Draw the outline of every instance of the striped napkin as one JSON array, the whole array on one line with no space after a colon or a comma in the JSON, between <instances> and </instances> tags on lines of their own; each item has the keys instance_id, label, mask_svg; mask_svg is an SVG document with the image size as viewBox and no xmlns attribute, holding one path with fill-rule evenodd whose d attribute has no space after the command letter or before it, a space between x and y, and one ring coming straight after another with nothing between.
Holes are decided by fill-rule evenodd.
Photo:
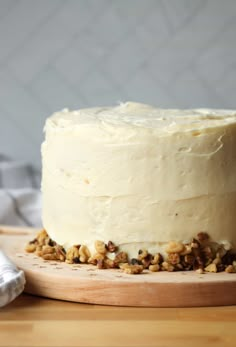
<instances>
[{"instance_id":1,"label":"striped napkin","mask_svg":"<svg viewBox=\"0 0 236 347\"><path fill-rule=\"evenodd\" d=\"M0 225L22 226L41 227L41 203L40 182L40 174L25 162L14 162L0 154ZM13 300L23 291L25 283L25 279L23 271L18 270L16 266L5 256L0 248L0 308Z\"/></svg>"}]
</instances>

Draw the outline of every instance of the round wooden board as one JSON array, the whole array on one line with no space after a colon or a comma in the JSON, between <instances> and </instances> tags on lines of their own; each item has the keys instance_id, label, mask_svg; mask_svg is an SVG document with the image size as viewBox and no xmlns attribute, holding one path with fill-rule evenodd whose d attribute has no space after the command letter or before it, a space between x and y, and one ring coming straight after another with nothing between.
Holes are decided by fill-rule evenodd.
<instances>
[{"instance_id":1,"label":"round wooden board","mask_svg":"<svg viewBox=\"0 0 236 347\"><path fill-rule=\"evenodd\" d=\"M29 229L20 229L6 228L0 227L0 246L13 262L26 273L26 283L25 292L45 297L77 302L108 305L131 306L156 307L181 307L204 306L231 305L236 304L236 274L218 273L208 273L200 275L193 271L187 272L162 272L152 273L146 270L143 274L137 275L132 275L124 274L120 269L98 270L95 266L76 264L72 265L60 262L52 261L46 261L33 254L25 253L24 248L27 242L34 238L35 234L35 230Z\"/></svg>"}]
</instances>

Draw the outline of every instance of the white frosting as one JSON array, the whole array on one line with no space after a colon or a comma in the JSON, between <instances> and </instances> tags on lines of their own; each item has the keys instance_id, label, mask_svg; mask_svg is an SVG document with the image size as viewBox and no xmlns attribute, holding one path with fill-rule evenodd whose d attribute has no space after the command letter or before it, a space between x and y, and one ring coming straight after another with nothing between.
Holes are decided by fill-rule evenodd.
<instances>
[{"instance_id":1,"label":"white frosting","mask_svg":"<svg viewBox=\"0 0 236 347\"><path fill-rule=\"evenodd\" d=\"M43 192L43 221L45 229L57 242L67 246L80 243L91 246L95 240L113 241L134 255L139 248L146 247L153 252L170 240L189 240L200 231L207 231L216 242L226 240L236 245L236 215L235 211L236 201L236 111L203 109L187 110L157 109L147 105L132 103L125 103L116 107L94 108L72 111L64 110L55 114L47 120L45 128L46 138L42 146L43 170L42 188Z\"/></svg>"}]
</instances>

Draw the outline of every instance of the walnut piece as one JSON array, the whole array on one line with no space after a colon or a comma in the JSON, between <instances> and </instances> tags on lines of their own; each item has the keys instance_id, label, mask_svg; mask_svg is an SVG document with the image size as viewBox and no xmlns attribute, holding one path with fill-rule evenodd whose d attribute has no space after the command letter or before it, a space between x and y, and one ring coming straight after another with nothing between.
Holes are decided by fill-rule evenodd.
<instances>
[{"instance_id":1,"label":"walnut piece","mask_svg":"<svg viewBox=\"0 0 236 347\"><path fill-rule=\"evenodd\" d=\"M133 265L129 264L123 268L123 271L127 274L139 274L143 272L143 266L141 265Z\"/></svg>"},{"instance_id":2,"label":"walnut piece","mask_svg":"<svg viewBox=\"0 0 236 347\"><path fill-rule=\"evenodd\" d=\"M114 259L115 264L123 263L127 263L128 261L128 256L126 252L120 252L117 254L116 255Z\"/></svg>"},{"instance_id":3,"label":"walnut piece","mask_svg":"<svg viewBox=\"0 0 236 347\"><path fill-rule=\"evenodd\" d=\"M236 271L235 267L233 265L229 265L225 268L225 272L230 273L235 273Z\"/></svg>"},{"instance_id":4,"label":"walnut piece","mask_svg":"<svg viewBox=\"0 0 236 347\"><path fill-rule=\"evenodd\" d=\"M89 265L90 264L97 265L99 259L100 260L104 260L105 256L105 254L97 253L95 253L95 254L91 256L88 260Z\"/></svg>"},{"instance_id":5,"label":"walnut piece","mask_svg":"<svg viewBox=\"0 0 236 347\"><path fill-rule=\"evenodd\" d=\"M102 254L106 254L107 251L105 243L102 241L96 240L95 243L95 248L97 252Z\"/></svg>"},{"instance_id":6,"label":"walnut piece","mask_svg":"<svg viewBox=\"0 0 236 347\"><path fill-rule=\"evenodd\" d=\"M174 241L170 241L168 245L167 244L166 252L169 253L181 253L184 249L184 244L179 242Z\"/></svg>"},{"instance_id":7,"label":"walnut piece","mask_svg":"<svg viewBox=\"0 0 236 347\"><path fill-rule=\"evenodd\" d=\"M169 263L173 265L176 265L180 263L180 255L177 253L169 253L168 256L167 260L168 262Z\"/></svg>"},{"instance_id":8,"label":"walnut piece","mask_svg":"<svg viewBox=\"0 0 236 347\"><path fill-rule=\"evenodd\" d=\"M74 263L74 258L80 258L79 249L78 247L74 246L73 246L69 248L66 253L66 262L71 264Z\"/></svg>"},{"instance_id":9,"label":"walnut piece","mask_svg":"<svg viewBox=\"0 0 236 347\"><path fill-rule=\"evenodd\" d=\"M160 269L160 265L158 264L154 264L149 266L149 270L152 272L158 272Z\"/></svg>"},{"instance_id":10,"label":"walnut piece","mask_svg":"<svg viewBox=\"0 0 236 347\"><path fill-rule=\"evenodd\" d=\"M36 251L36 249L37 245L33 243L28 243L25 248L25 251L29 253L32 253Z\"/></svg>"},{"instance_id":11,"label":"walnut piece","mask_svg":"<svg viewBox=\"0 0 236 347\"><path fill-rule=\"evenodd\" d=\"M206 267L205 268L206 273L207 272L211 272L216 273L217 272L217 268L216 264L212 263L210 264Z\"/></svg>"},{"instance_id":12,"label":"walnut piece","mask_svg":"<svg viewBox=\"0 0 236 347\"><path fill-rule=\"evenodd\" d=\"M79 249L79 254L80 262L82 263L86 263L91 256L91 254L87 246L83 245L81 245Z\"/></svg>"},{"instance_id":13,"label":"walnut piece","mask_svg":"<svg viewBox=\"0 0 236 347\"><path fill-rule=\"evenodd\" d=\"M117 249L117 245L116 247L112 241L108 241L107 248L108 252L113 253L114 251L115 253Z\"/></svg>"},{"instance_id":14,"label":"walnut piece","mask_svg":"<svg viewBox=\"0 0 236 347\"><path fill-rule=\"evenodd\" d=\"M154 264L159 264L163 262L163 257L160 253L156 253L153 258L151 262L151 264L156 265Z\"/></svg>"}]
</instances>

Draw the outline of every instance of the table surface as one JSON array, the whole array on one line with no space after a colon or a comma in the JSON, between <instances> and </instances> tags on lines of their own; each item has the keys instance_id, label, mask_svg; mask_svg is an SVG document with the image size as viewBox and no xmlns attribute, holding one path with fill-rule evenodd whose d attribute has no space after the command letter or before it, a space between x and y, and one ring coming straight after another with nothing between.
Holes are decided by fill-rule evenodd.
<instances>
[{"instance_id":1,"label":"table surface","mask_svg":"<svg viewBox=\"0 0 236 347\"><path fill-rule=\"evenodd\" d=\"M219 347L236 346L236 306L220 307L176 308L151 308L117 307L82 304L42 298L25 294L22 294L13 302L0 310L0 346L35 347L51 346L56 347L62 346L69 347L74 346L113 347L124 346L128 347L133 346L147 347L151 346L172 347L195 346L199 347L210 346Z\"/></svg>"}]
</instances>

